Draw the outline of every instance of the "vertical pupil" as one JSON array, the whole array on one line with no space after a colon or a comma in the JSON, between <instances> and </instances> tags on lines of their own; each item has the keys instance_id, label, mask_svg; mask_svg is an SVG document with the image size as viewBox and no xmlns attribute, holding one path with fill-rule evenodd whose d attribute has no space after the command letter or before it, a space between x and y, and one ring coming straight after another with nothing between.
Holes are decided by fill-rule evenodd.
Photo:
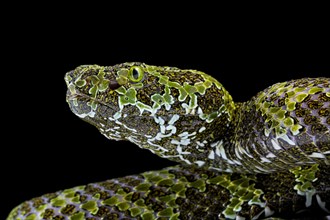
<instances>
[{"instance_id":1,"label":"vertical pupil","mask_svg":"<svg viewBox=\"0 0 330 220\"><path fill-rule=\"evenodd\" d=\"M138 79L139 74L137 69L134 68L133 71L133 77L134 79Z\"/></svg>"}]
</instances>

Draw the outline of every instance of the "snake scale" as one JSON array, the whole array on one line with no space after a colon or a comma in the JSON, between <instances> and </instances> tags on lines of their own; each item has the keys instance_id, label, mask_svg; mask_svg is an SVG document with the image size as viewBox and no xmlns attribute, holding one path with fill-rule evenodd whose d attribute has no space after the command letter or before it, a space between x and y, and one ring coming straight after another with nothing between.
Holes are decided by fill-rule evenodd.
<instances>
[{"instance_id":1,"label":"snake scale","mask_svg":"<svg viewBox=\"0 0 330 220\"><path fill-rule=\"evenodd\" d=\"M109 139L129 141L161 157L178 162L179 165L156 171L152 171L72 188L44 195L25 202L16 207L9 215L8 219L68 219L72 220L89 219L141 219L145 220L160 219L256 219L272 218L298 219L306 213L316 213L326 218L330 212L330 79L325 77L317 78L304 78L275 84L260 92L245 103L235 103L230 95L216 79L202 72L194 70L182 70L178 68L153 66L137 62L131 62L106 67L95 65L80 66L64 75L68 89L67 101L73 113L94 126Z\"/></svg>"}]
</instances>

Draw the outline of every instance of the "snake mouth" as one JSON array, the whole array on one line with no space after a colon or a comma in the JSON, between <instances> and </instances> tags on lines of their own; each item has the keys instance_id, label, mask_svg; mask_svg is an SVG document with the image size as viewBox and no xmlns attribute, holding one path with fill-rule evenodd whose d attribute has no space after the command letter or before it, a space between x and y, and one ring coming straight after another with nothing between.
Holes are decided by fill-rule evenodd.
<instances>
[{"instance_id":1,"label":"snake mouth","mask_svg":"<svg viewBox=\"0 0 330 220\"><path fill-rule=\"evenodd\" d=\"M67 102L72 101L79 99L89 100L93 99L91 97L85 94L77 92L72 93L69 89L68 89L66 97ZM97 101L96 99L95 101Z\"/></svg>"},{"instance_id":2,"label":"snake mouth","mask_svg":"<svg viewBox=\"0 0 330 220\"><path fill-rule=\"evenodd\" d=\"M91 97L89 95L82 93L79 92L71 93L69 89L67 92L66 99L66 100L69 104L69 102L74 102L78 100L80 101L83 100L86 102L90 102L90 101L101 104L108 107L109 108L113 109L113 106L109 103L107 103L99 99Z\"/></svg>"}]
</instances>

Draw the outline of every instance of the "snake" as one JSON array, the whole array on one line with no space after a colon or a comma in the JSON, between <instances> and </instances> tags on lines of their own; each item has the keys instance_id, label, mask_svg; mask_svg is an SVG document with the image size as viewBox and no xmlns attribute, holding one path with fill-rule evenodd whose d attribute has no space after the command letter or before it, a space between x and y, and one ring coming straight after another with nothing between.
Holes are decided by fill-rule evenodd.
<instances>
[{"instance_id":1,"label":"snake","mask_svg":"<svg viewBox=\"0 0 330 220\"><path fill-rule=\"evenodd\" d=\"M274 84L258 93L246 102L235 102L223 85L211 76L201 71L165 66L154 66L139 62L127 62L111 66L81 65L65 74L67 89L66 99L72 112L78 117L96 127L101 134L112 140L128 141L161 157L174 161L178 165L75 187L43 195L24 202L10 212L7 220L65 219L74 220L89 219L139 219L143 220L164 219L176 220L181 219L300 219L307 213L329 219L330 207L330 79L325 77L296 79Z\"/></svg>"}]
</instances>

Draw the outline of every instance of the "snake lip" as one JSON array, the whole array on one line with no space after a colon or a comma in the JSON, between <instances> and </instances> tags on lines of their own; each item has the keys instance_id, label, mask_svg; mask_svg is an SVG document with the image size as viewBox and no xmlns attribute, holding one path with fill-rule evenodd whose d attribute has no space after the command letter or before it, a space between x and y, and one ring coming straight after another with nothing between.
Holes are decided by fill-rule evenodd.
<instances>
[{"instance_id":1,"label":"snake lip","mask_svg":"<svg viewBox=\"0 0 330 220\"><path fill-rule=\"evenodd\" d=\"M91 97L88 95L80 92L76 92L72 93L69 91L68 90L66 97L67 102L78 100L93 101L97 103L101 104L108 107L109 108L115 110L115 108L110 104L112 103L107 103L99 99Z\"/></svg>"},{"instance_id":2,"label":"snake lip","mask_svg":"<svg viewBox=\"0 0 330 220\"><path fill-rule=\"evenodd\" d=\"M91 97L89 97L89 96L82 93L79 93L75 92L77 93L72 93L68 92L67 97L67 101L71 101L75 99L80 98L91 99Z\"/></svg>"},{"instance_id":3,"label":"snake lip","mask_svg":"<svg viewBox=\"0 0 330 220\"><path fill-rule=\"evenodd\" d=\"M66 96L66 100L67 102L79 100L90 100L93 99L89 96L85 94L78 92L74 91L76 92L70 92L68 89Z\"/></svg>"}]
</instances>

